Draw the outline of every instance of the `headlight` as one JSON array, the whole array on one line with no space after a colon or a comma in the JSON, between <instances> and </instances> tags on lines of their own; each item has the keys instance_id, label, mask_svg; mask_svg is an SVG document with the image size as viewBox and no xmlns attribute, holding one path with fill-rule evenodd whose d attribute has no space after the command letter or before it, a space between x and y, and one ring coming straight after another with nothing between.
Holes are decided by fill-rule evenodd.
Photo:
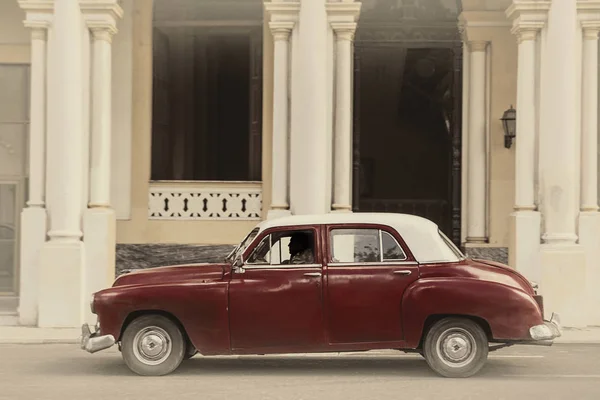
<instances>
[{"instance_id":1,"label":"headlight","mask_svg":"<svg viewBox=\"0 0 600 400\"><path fill-rule=\"evenodd\" d=\"M90 303L90 309L93 314L95 314L95 303L94 305L95 299L95 294L94 292L91 296Z\"/></svg>"}]
</instances>

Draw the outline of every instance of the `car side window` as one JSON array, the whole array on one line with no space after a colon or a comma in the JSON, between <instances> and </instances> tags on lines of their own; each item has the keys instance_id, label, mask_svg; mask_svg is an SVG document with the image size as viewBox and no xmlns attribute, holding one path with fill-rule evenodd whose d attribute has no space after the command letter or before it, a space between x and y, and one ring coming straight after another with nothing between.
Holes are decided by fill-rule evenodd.
<instances>
[{"instance_id":1,"label":"car side window","mask_svg":"<svg viewBox=\"0 0 600 400\"><path fill-rule=\"evenodd\" d=\"M266 236L256 247L247 260L247 264L252 265L271 266L301 264L311 264L315 263L315 251L314 232L311 230L296 230L292 231L275 232Z\"/></svg>"},{"instance_id":2,"label":"car side window","mask_svg":"<svg viewBox=\"0 0 600 400\"><path fill-rule=\"evenodd\" d=\"M403 250L393 236L387 232L379 229L333 229L330 234L330 247L331 257L330 262L337 263L370 263L388 261L403 261L407 258Z\"/></svg>"},{"instance_id":3,"label":"car side window","mask_svg":"<svg viewBox=\"0 0 600 400\"><path fill-rule=\"evenodd\" d=\"M407 259L406 255L399 244L393 236L388 232L384 231L380 231L381 233L383 254L382 255L382 261L403 261Z\"/></svg>"}]
</instances>

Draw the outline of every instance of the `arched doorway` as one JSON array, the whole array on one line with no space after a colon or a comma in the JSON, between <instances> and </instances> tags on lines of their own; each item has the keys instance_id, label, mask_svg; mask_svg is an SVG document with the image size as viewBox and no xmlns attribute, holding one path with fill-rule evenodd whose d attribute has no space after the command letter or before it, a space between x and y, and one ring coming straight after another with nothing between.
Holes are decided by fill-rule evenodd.
<instances>
[{"instance_id":1,"label":"arched doorway","mask_svg":"<svg viewBox=\"0 0 600 400\"><path fill-rule=\"evenodd\" d=\"M461 158L462 42L458 27L459 6L456 0L365 0L355 39L355 79L353 201L355 212L379 211L398 212L419 215L433 220L456 244L460 244L461 200Z\"/></svg>"}]
</instances>

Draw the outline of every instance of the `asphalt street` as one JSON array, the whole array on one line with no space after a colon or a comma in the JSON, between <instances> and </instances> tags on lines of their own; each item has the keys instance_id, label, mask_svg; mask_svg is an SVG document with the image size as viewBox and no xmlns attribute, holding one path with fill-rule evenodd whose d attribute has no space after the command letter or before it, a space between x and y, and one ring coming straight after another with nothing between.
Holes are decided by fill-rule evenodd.
<instances>
[{"instance_id":1,"label":"asphalt street","mask_svg":"<svg viewBox=\"0 0 600 400\"><path fill-rule=\"evenodd\" d=\"M486 367L476 376L465 379L441 378L434 374L420 356L394 352L372 352L356 354L222 357L207 357L197 356L187 361L173 374L163 377L140 377L128 371L116 347L91 355L79 349L77 345L54 344L32 345L0 345L0 400L80 399L84 400L107 399L175 399L179 400L230 399L322 399L329 400L344 399L541 399L600 399L600 345L556 344L552 347L516 346L491 353Z\"/></svg>"}]
</instances>

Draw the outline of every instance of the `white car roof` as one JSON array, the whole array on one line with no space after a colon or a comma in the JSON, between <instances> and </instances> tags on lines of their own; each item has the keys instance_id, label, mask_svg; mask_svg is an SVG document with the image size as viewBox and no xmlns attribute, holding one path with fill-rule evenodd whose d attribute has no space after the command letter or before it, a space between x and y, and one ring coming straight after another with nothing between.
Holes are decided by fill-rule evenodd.
<instances>
[{"instance_id":1,"label":"white car roof","mask_svg":"<svg viewBox=\"0 0 600 400\"><path fill-rule=\"evenodd\" d=\"M438 227L434 222L418 216L398 213L330 213L314 215L295 215L266 220L258 224L260 232L273 227L303 225L358 223L363 224L377 224L387 226L397 231L412 252L417 262L422 263L445 262L455 262L460 260L460 256L451 248L450 240L441 234Z\"/></svg>"}]
</instances>

